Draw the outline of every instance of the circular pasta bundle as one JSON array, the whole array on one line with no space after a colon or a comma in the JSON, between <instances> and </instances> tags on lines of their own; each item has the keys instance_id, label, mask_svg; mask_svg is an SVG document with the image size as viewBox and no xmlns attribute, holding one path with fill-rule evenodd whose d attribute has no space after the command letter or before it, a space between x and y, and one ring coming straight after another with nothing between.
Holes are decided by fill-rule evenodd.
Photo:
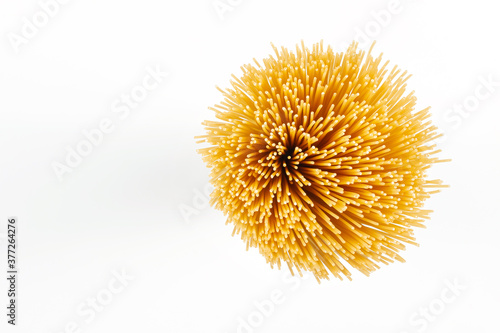
<instances>
[{"instance_id":1,"label":"circular pasta bundle","mask_svg":"<svg viewBox=\"0 0 500 333\"><path fill-rule=\"evenodd\" d=\"M221 90L224 100L212 108L218 121L204 121L206 135L197 137L208 146L198 150L211 172L211 183L215 188L211 196L211 204L227 215L227 222L234 225L234 234L240 234L248 247L257 247L272 267L284 261L292 272L311 271L319 281L330 276L351 278L348 265L367 275L379 268L378 264L405 260L397 253L405 248L405 243L416 244L412 228L422 226L430 211L423 209L424 200L443 186L439 180L426 180L426 171L433 163L443 162L433 155L439 151L431 141L439 136L430 120L429 108L415 112L416 99L413 92L405 94L406 82L410 76L395 67L388 71L388 61L381 65L382 55L375 58L368 52L357 50L357 43L352 43L345 53L335 53L330 46L324 49L322 42L309 49L303 44L294 51L274 48L275 56L242 67L243 74L239 78L233 75L232 88Z\"/></svg>"}]
</instances>

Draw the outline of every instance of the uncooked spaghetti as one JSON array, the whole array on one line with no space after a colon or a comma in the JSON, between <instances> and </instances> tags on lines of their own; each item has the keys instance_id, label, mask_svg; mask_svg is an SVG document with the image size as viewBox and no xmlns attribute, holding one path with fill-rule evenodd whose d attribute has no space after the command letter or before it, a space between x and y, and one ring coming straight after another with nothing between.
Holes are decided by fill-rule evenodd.
<instances>
[{"instance_id":1,"label":"uncooked spaghetti","mask_svg":"<svg viewBox=\"0 0 500 333\"><path fill-rule=\"evenodd\" d=\"M240 234L248 247L257 247L272 266L286 262L291 271L311 271L318 280L331 276L352 278L346 264L367 275L379 268L378 264L405 260L397 253L405 248L404 243L416 244L412 228L421 227L431 211L423 209L423 202L442 186L440 180L426 180L426 170L434 163L443 161L434 156L439 152L431 142L439 136L430 120L429 108L415 112L416 99L413 93L404 94L409 75L396 67L387 70L388 61L382 64L382 55L375 58L368 52L358 50L354 42L345 53L338 53L318 42L309 50L303 43L294 51L274 48L275 56L242 67L243 74L239 78L233 75L232 88L221 90L225 100L212 108L218 121L204 121L206 134L197 138L209 145L199 150L211 172L211 182L215 188L211 196L211 204L226 214L227 222L234 225L234 234Z\"/></svg>"}]
</instances>

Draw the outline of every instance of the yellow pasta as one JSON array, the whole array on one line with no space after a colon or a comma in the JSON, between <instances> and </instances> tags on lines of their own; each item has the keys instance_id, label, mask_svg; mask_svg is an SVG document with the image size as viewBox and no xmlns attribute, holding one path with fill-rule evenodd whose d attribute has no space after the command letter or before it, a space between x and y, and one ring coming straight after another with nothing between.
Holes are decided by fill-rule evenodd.
<instances>
[{"instance_id":1,"label":"yellow pasta","mask_svg":"<svg viewBox=\"0 0 500 333\"><path fill-rule=\"evenodd\" d=\"M375 58L368 52L358 50L354 41L345 53L337 53L322 43L313 44L312 49L297 45L295 52L274 47L275 54L259 63L243 65L241 78L233 75L232 87L221 91L224 97L221 103L211 108L218 120L203 122L207 134L197 137L206 147L198 150L211 172L211 182L215 188L211 196L211 204L227 216L227 222L234 225L234 234L239 234L249 247L257 247L272 267L285 261L292 272L310 271L319 279L351 277L348 265L367 275L379 268L378 264L405 260L397 253L405 248L405 243L416 245L412 228L421 227L431 211L423 209L423 202L442 185L440 180L426 180L426 171L433 163L444 162L434 155L439 152L431 142L440 135L429 119L429 108L415 112L416 99L413 93L404 94L409 75L396 67L387 70L388 61L382 64L382 55Z\"/></svg>"}]
</instances>

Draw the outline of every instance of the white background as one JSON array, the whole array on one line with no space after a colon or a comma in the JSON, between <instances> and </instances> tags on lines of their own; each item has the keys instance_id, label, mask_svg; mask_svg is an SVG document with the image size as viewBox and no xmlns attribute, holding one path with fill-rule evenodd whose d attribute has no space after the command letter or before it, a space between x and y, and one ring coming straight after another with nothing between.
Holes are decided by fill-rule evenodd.
<instances>
[{"instance_id":1,"label":"white background","mask_svg":"<svg viewBox=\"0 0 500 333\"><path fill-rule=\"evenodd\" d=\"M42 10L37 0L0 2L0 175L1 267L4 272L6 252L5 227L8 215L19 217L19 267L18 327L6 325L7 284L3 274L0 284L0 332L235 332L247 332L390 332L499 332L500 290L498 283L500 171L499 145L500 60L498 8L495 1L453 1L403 0L394 8L388 0L342 1L296 1L232 0L231 10L218 15L213 0L171 1L70 1L60 5L55 15L16 48L12 35L22 36L22 27ZM214 118L208 107L222 100L215 86L227 87L231 73L240 74L239 66L272 53L271 43L291 47L302 40L308 45L321 40L340 51L355 37L367 49L369 40L378 40L374 50L413 74L408 87L418 95L418 108L432 106L433 120L447 136L440 144L443 158L453 158L453 162L434 167L430 175L452 186L428 200L426 207L435 211L425 229L415 231L420 247L409 246L403 255L407 262L384 266L368 278L354 271L353 282L334 280L318 283L313 279L291 279L285 270L271 269L254 248L247 252L241 239L232 236L222 214L202 204L209 173L196 151L194 136L204 133L201 121ZM115 126L81 163L59 181L52 163L64 163L68 147L75 148L84 138L82 131L95 129L107 117ZM148 68L158 68L170 74L123 120L113 110L113 103L142 83ZM115 274L123 271L134 278L113 295L107 289ZM86 302L98 296L107 303L92 316ZM280 303L269 307L270 294L281 293ZM469 103L466 112L459 114L452 107ZM432 321L418 312L431 307ZM449 283L466 287L453 294ZM482 82L489 79L497 83L489 90ZM180 214L188 206L197 214ZM264 304L264 312L254 304Z\"/></svg>"}]
</instances>

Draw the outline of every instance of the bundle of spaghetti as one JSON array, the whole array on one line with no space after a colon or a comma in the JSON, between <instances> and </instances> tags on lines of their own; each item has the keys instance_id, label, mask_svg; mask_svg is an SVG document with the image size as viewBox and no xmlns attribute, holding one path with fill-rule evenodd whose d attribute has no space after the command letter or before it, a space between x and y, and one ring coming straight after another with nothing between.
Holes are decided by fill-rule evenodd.
<instances>
[{"instance_id":1,"label":"bundle of spaghetti","mask_svg":"<svg viewBox=\"0 0 500 333\"><path fill-rule=\"evenodd\" d=\"M431 164L446 161L434 156L439 151L431 141L440 136L430 120L429 108L415 112L416 99L413 92L405 94L406 82L410 76L396 67L388 70L388 62L382 63L382 54L375 58L368 52L358 50L357 43L352 43L345 53L335 53L329 45L325 50L321 41L309 49L302 44L293 51L273 46L276 56L242 66L242 77L232 76L231 87L225 90L218 88L225 97L221 103L211 108L218 120L203 122L207 134L196 137L207 146L198 150L211 171L210 180L214 188L210 203L227 216L227 223L235 225L233 234L239 234L248 247L257 247L271 267L286 262L291 272L311 271L317 279L329 279L330 273L337 278L351 277L348 265L367 275L379 268L378 264L404 260L398 253L408 244L416 244L412 228L421 227L431 211L423 208L424 201L443 186L440 180L426 180L426 173Z\"/></svg>"}]
</instances>

